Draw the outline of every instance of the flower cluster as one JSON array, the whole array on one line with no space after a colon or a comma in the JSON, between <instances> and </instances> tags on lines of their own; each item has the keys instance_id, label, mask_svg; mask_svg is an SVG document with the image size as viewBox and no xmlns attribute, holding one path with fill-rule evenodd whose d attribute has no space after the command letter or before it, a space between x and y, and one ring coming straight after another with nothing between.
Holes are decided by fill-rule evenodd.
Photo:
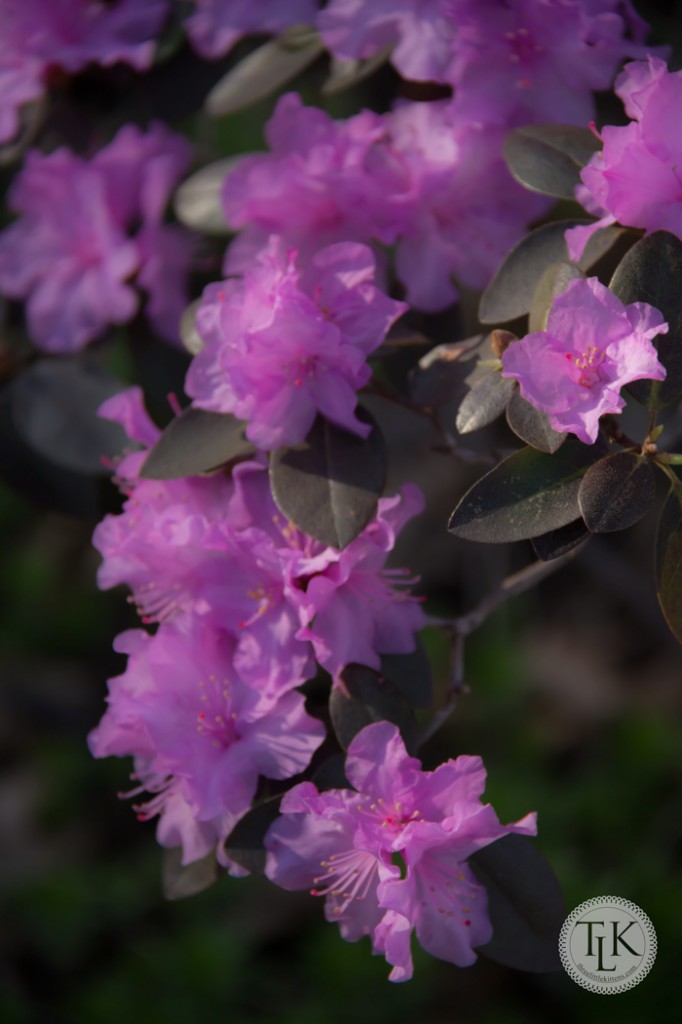
<instances>
[{"instance_id":1,"label":"flower cluster","mask_svg":"<svg viewBox=\"0 0 682 1024\"><path fill-rule=\"evenodd\" d=\"M460 966L472 965L476 958L475 948L488 942L492 935L485 891L466 862L469 856L502 836L513 833L536 834L535 814L530 814L513 825L501 825L492 807L481 803L486 774L480 757L462 756L444 763L432 772L423 772L419 761L408 755L397 728L386 721L362 728L348 748L345 772L354 789L334 789L320 793L312 782L303 782L291 789L281 801L281 814L266 835L268 878L286 889L309 889L313 895L325 897L326 918L339 924L343 937L351 942L369 934L375 953L383 954L392 966L391 981L409 980L413 971L409 942L413 928L422 947L432 955Z\"/></svg>"},{"instance_id":2,"label":"flower cluster","mask_svg":"<svg viewBox=\"0 0 682 1024\"><path fill-rule=\"evenodd\" d=\"M140 302L131 279L147 294L146 313L155 330L170 341L179 339L179 318L187 302L186 283L191 251L191 239L185 229L162 223L169 196L189 163L191 149L184 138L174 135L158 123L144 133L130 124L121 129L112 141L88 161L61 147L48 155L31 150L9 193L9 206L21 216L0 234L0 292L13 298L25 298L29 335L45 351L66 353L79 350L111 324L125 323L134 317Z\"/></svg>"},{"instance_id":3,"label":"flower cluster","mask_svg":"<svg viewBox=\"0 0 682 1024\"><path fill-rule=\"evenodd\" d=\"M559 432L573 432L586 444L594 443L598 436L600 416L620 412L625 404L619 390L628 383L640 379L663 380L667 374L652 343L653 338L668 331L668 327L659 311L641 301L624 306L613 293L595 278L574 280L554 301L548 317L546 330L531 334L509 346L502 355L502 376L514 378L519 382L522 396L539 409L548 413L551 426Z\"/></svg>"}]
</instances>

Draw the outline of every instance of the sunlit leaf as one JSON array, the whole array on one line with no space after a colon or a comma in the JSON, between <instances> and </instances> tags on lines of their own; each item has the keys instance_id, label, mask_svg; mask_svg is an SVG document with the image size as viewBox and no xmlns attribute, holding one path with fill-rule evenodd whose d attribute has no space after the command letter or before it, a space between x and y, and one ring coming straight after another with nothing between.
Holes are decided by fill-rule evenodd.
<instances>
[{"instance_id":1,"label":"sunlit leaf","mask_svg":"<svg viewBox=\"0 0 682 1024\"><path fill-rule=\"evenodd\" d=\"M491 423L502 414L517 388L517 384L514 379L502 377L498 371L490 371L478 380L464 398L458 410L455 425L460 434L470 433Z\"/></svg>"},{"instance_id":2,"label":"sunlit leaf","mask_svg":"<svg viewBox=\"0 0 682 1024\"><path fill-rule=\"evenodd\" d=\"M586 277L584 273L576 264L560 261L547 267L536 287L533 297L529 315L529 333L545 330L549 311L556 296L563 292L573 280Z\"/></svg>"},{"instance_id":3,"label":"sunlit leaf","mask_svg":"<svg viewBox=\"0 0 682 1024\"><path fill-rule=\"evenodd\" d=\"M555 431L550 424L548 415L537 409L525 399L521 395L519 391L515 391L507 405L506 414L508 424L511 430L522 440L536 449L550 454L558 450L567 438L567 434Z\"/></svg>"},{"instance_id":4,"label":"sunlit leaf","mask_svg":"<svg viewBox=\"0 0 682 1024\"><path fill-rule=\"evenodd\" d=\"M580 182L580 171L601 146L600 140L587 128L561 124L533 124L515 129L506 136L503 149L505 159L514 178L521 184L534 191L561 198L574 199L575 188Z\"/></svg>"},{"instance_id":5,"label":"sunlit leaf","mask_svg":"<svg viewBox=\"0 0 682 1024\"><path fill-rule=\"evenodd\" d=\"M235 157L231 157L208 164L190 176L178 187L174 199L174 211L179 221L187 227L208 235L225 236L230 233L224 214L221 199L222 187L229 173L234 170L245 154Z\"/></svg>"},{"instance_id":6,"label":"sunlit leaf","mask_svg":"<svg viewBox=\"0 0 682 1024\"><path fill-rule=\"evenodd\" d=\"M644 516L649 510L654 501L656 492L654 473L650 464L635 453L622 451L607 456L588 469L581 483L578 498L582 518L591 532L596 533L612 532L628 528Z\"/></svg>"}]
</instances>

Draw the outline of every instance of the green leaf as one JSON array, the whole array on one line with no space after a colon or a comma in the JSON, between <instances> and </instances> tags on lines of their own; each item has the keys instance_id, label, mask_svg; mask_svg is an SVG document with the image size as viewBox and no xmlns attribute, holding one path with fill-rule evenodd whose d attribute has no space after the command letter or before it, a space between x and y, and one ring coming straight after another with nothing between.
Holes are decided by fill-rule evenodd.
<instances>
[{"instance_id":1,"label":"green leaf","mask_svg":"<svg viewBox=\"0 0 682 1024\"><path fill-rule=\"evenodd\" d=\"M189 407L170 422L156 443L150 450L140 472L140 476L147 479L176 479L212 471L234 459L247 457L256 450L244 436L244 423L229 415L215 413Z\"/></svg>"},{"instance_id":2,"label":"green leaf","mask_svg":"<svg viewBox=\"0 0 682 1024\"><path fill-rule=\"evenodd\" d=\"M682 241L668 231L656 231L638 241L627 253L615 271L609 287L623 303L646 302L660 311L669 325L669 332L654 339L661 363L666 367L668 377L663 381L639 380L628 385L627 390L637 401L651 409L659 409L674 403L682 396L682 287Z\"/></svg>"},{"instance_id":3,"label":"green leaf","mask_svg":"<svg viewBox=\"0 0 682 1024\"><path fill-rule=\"evenodd\" d=\"M499 371L491 371L478 379L464 398L458 410L456 418L456 428L460 434L470 433L491 423L503 413L517 387L516 380L502 377Z\"/></svg>"},{"instance_id":4,"label":"green leaf","mask_svg":"<svg viewBox=\"0 0 682 1024\"><path fill-rule=\"evenodd\" d=\"M429 708L433 702L433 692L431 666L427 652L420 638L417 636L415 651L405 654L386 654L381 656L381 674L392 682L403 694L412 706L418 708Z\"/></svg>"},{"instance_id":5,"label":"green leaf","mask_svg":"<svg viewBox=\"0 0 682 1024\"><path fill-rule=\"evenodd\" d=\"M346 788L352 788L345 774L345 754L338 753L333 755L319 765L317 769L313 772L312 781L320 791L331 789Z\"/></svg>"},{"instance_id":6,"label":"green leaf","mask_svg":"<svg viewBox=\"0 0 682 1024\"><path fill-rule=\"evenodd\" d=\"M281 799L281 795L256 803L239 821L224 842L224 850L229 858L252 874L264 874L267 854L264 845L264 838L269 828L278 816Z\"/></svg>"},{"instance_id":7,"label":"green leaf","mask_svg":"<svg viewBox=\"0 0 682 1024\"><path fill-rule=\"evenodd\" d=\"M591 533L605 533L626 529L641 519L649 510L655 499L656 489L652 466L638 454L622 451L605 457L588 469L581 483L578 495L579 506L583 520Z\"/></svg>"},{"instance_id":8,"label":"green leaf","mask_svg":"<svg viewBox=\"0 0 682 1024\"><path fill-rule=\"evenodd\" d=\"M314 62L324 51L324 44L312 27L297 25L290 28L278 38L270 41L253 51L232 69L215 85L206 98L205 109L209 116L219 118L245 108L277 92Z\"/></svg>"},{"instance_id":9,"label":"green leaf","mask_svg":"<svg viewBox=\"0 0 682 1024\"><path fill-rule=\"evenodd\" d=\"M193 896L207 889L217 881L221 873L213 850L203 858L184 866L182 864L182 848L177 847L163 851L162 868L162 886L165 899L175 901Z\"/></svg>"},{"instance_id":10,"label":"green leaf","mask_svg":"<svg viewBox=\"0 0 682 1024\"><path fill-rule=\"evenodd\" d=\"M188 306L184 311L181 317L180 324L180 334L182 342L185 348L190 354L195 355L202 350L204 346L204 342L197 329L195 320L197 311L201 303L201 299L197 299Z\"/></svg>"},{"instance_id":11,"label":"green leaf","mask_svg":"<svg viewBox=\"0 0 682 1024\"><path fill-rule=\"evenodd\" d=\"M576 264L564 261L559 261L547 267L537 285L534 293L529 315L529 333L546 330L547 318L552 304L556 296L563 292L572 281L586 276Z\"/></svg>"},{"instance_id":12,"label":"green leaf","mask_svg":"<svg viewBox=\"0 0 682 1024\"><path fill-rule=\"evenodd\" d=\"M655 569L658 599L664 616L669 627L678 642L682 643L682 494L674 489L669 495L663 507L659 522L655 547Z\"/></svg>"},{"instance_id":13,"label":"green leaf","mask_svg":"<svg viewBox=\"0 0 682 1024\"><path fill-rule=\"evenodd\" d=\"M531 539L531 542L537 556L543 561L549 561L563 556L589 538L590 534L582 519L578 519L558 529Z\"/></svg>"},{"instance_id":14,"label":"green leaf","mask_svg":"<svg viewBox=\"0 0 682 1024\"><path fill-rule=\"evenodd\" d=\"M555 124L534 124L515 129L507 135L503 148L504 157L512 175L523 186L531 190L560 198L573 199L575 195L575 188L580 182L580 171L601 146L599 139L588 129L571 125Z\"/></svg>"},{"instance_id":15,"label":"green leaf","mask_svg":"<svg viewBox=\"0 0 682 1024\"><path fill-rule=\"evenodd\" d=\"M190 176L178 187L173 201L174 211L179 221L187 227L208 235L223 237L230 233L230 229L225 219L221 200L222 188L227 177L247 154L241 154L214 162L205 166Z\"/></svg>"},{"instance_id":16,"label":"green leaf","mask_svg":"<svg viewBox=\"0 0 682 1024\"><path fill-rule=\"evenodd\" d=\"M275 502L284 515L305 533L325 544L340 549L346 547L364 528L375 514L378 500L384 488L387 460L385 441L378 426L366 410L357 408L358 419L373 426L366 440L333 425L319 416L304 441L292 447L282 447L273 452L270 463L270 483Z\"/></svg>"},{"instance_id":17,"label":"green leaf","mask_svg":"<svg viewBox=\"0 0 682 1024\"><path fill-rule=\"evenodd\" d=\"M77 473L107 475L111 469L102 461L116 457L131 443L120 424L100 418L97 412L103 402L121 391L124 386L120 379L88 361L88 357L39 359L14 379L11 386L11 402L13 421L19 435L34 451L60 466Z\"/></svg>"},{"instance_id":18,"label":"green leaf","mask_svg":"<svg viewBox=\"0 0 682 1024\"><path fill-rule=\"evenodd\" d=\"M466 380L471 374L478 354L488 336L481 334L462 341L437 345L422 357L410 373L410 398L416 404L425 408L434 408L464 397L467 391Z\"/></svg>"},{"instance_id":19,"label":"green leaf","mask_svg":"<svg viewBox=\"0 0 682 1024\"><path fill-rule=\"evenodd\" d=\"M356 85L372 75L389 60L393 47L390 45L383 48L371 57L364 59L357 59L341 60L333 58L331 62L330 74L322 86L322 95L333 95L344 91Z\"/></svg>"},{"instance_id":20,"label":"green leaf","mask_svg":"<svg viewBox=\"0 0 682 1024\"><path fill-rule=\"evenodd\" d=\"M604 452L599 444L588 446L570 437L553 456L528 447L511 455L477 482L464 496L453 513L448 528L459 538L489 543L500 543L532 538L560 528L579 518L578 493L581 479L586 471Z\"/></svg>"},{"instance_id":21,"label":"green leaf","mask_svg":"<svg viewBox=\"0 0 682 1024\"><path fill-rule=\"evenodd\" d=\"M569 258L564 236L566 229L591 222L583 218L550 222L535 229L515 246L507 255L481 297L479 309L479 320L485 324L494 324L515 319L530 311L537 286L548 266L560 261L567 262ZM622 233L622 228L611 226L599 230L591 237L578 264L581 269L586 271L608 251Z\"/></svg>"},{"instance_id":22,"label":"green leaf","mask_svg":"<svg viewBox=\"0 0 682 1024\"><path fill-rule=\"evenodd\" d=\"M488 910L493 928L493 939L476 951L495 961L520 970L535 972L547 972L561 969L558 951L558 937L567 912L559 883L550 865L531 840L523 836L511 834L503 837L473 854L469 862L480 883L485 887L488 898Z\"/></svg>"},{"instance_id":23,"label":"green leaf","mask_svg":"<svg viewBox=\"0 0 682 1024\"><path fill-rule=\"evenodd\" d=\"M350 664L341 673L342 687L337 684L332 690L329 701L330 718L336 736L343 749L347 749L357 733L369 724L380 721L388 721L397 725L408 749L413 751L416 741L416 720L412 708L398 687L373 669L357 664Z\"/></svg>"},{"instance_id":24,"label":"green leaf","mask_svg":"<svg viewBox=\"0 0 682 1024\"><path fill-rule=\"evenodd\" d=\"M519 438L534 448L550 454L558 450L567 438L567 434L555 431L550 424L548 415L537 409L525 399L521 395L519 391L515 391L507 407L506 416L509 427Z\"/></svg>"}]
</instances>

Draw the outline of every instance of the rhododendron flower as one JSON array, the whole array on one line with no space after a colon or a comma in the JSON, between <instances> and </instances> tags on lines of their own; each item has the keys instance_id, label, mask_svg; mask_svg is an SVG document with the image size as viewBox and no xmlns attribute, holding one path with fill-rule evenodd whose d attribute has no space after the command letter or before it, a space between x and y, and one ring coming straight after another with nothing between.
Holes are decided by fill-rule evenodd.
<instances>
[{"instance_id":1,"label":"rhododendron flower","mask_svg":"<svg viewBox=\"0 0 682 1024\"><path fill-rule=\"evenodd\" d=\"M649 232L661 229L670 231L682 239L682 188L678 168L682 159L682 143L676 128L682 108L682 72L668 73L665 62L651 57L647 62L629 63L617 80L615 91L623 101L627 114L633 119L627 126L605 126L601 132L603 147L581 172L582 185L575 192L585 207L601 217L596 223L567 230L566 237L571 258L578 261L589 238L599 228L615 222L644 229Z\"/></svg>"},{"instance_id":2,"label":"rhododendron flower","mask_svg":"<svg viewBox=\"0 0 682 1024\"><path fill-rule=\"evenodd\" d=\"M280 0L260 0L256 3L251 0L192 0L196 10L186 21L186 29L193 47L203 56L211 60L227 53L242 36L253 33L278 34L291 25L313 23L317 10L316 0L289 0L285 3Z\"/></svg>"},{"instance_id":3,"label":"rhododendron flower","mask_svg":"<svg viewBox=\"0 0 682 1024\"><path fill-rule=\"evenodd\" d=\"M421 945L432 955L464 967L476 961L475 947L488 943L492 935L485 892L466 863L468 856L509 833L536 834L535 814L530 814L513 825L501 825L492 807L481 802L486 774L480 757L462 756L444 763L433 772L422 772L420 762L408 755L397 728L389 722L377 722L359 731L347 750L346 775L354 789L335 789L320 793L311 782L300 783L282 798L281 815L268 831L265 842L268 853L266 872L271 880L286 889L308 888L313 895L324 896L326 918L339 923L342 936L351 942L369 934L375 953L383 953L393 968L389 978L398 982L412 977L410 937L413 928Z\"/></svg>"},{"instance_id":4,"label":"rhododendron flower","mask_svg":"<svg viewBox=\"0 0 682 1024\"><path fill-rule=\"evenodd\" d=\"M259 774L272 779L286 779L304 770L326 734L322 723L306 714L303 695L292 691L273 700L243 683L233 665L234 641L224 632L198 619L187 619L180 626L164 623L153 637L138 629L119 636L115 649L130 655L126 672L110 681L107 713L88 739L94 757L133 755L139 791L150 790L153 798L138 807L139 816L144 819L160 814L159 839L162 845L182 845L184 864L204 856L218 839L225 837L254 800Z\"/></svg>"},{"instance_id":5,"label":"rhododendron flower","mask_svg":"<svg viewBox=\"0 0 682 1024\"><path fill-rule=\"evenodd\" d=\"M371 428L355 416L356 392L372 375L366 359L382 342L390 326L408 307L387 297L375 287L375 261L371 250L360 244L340 243L317 252L302 270L297 268L295 251L285 252L281 241L274 237L254 268L242 277L209 286L196 313L196 326L206 345L195 357L187 375L186 389L196 407L218 412L231 412L248 422L246 436L263 450L303 440L319 412L332 422L366 438Z\"/></svg>"},{"instance_id":6,"label":"rhododendron flower","mask_svg":"<svg viewBox=\"0 0 682 1024\"><path fill-rule=\"evenodd\" d=\"M638 379L664 380L666 371L659 361L652 338L669 330L659 310L640 301L626 306L595 278L575 280L554 300L548 317L546 330L534 333L510 345L502 355L502 376L514 378L519 382L522 396L537 408L548 413L551 426L559 432L573 432L586 444L594 443L598 435L600 416L620 412L625 403L619 392L625 384Z\"/></svg>"},{"instance_id":7,"label":"rhododendron flower","mask_svg":"<svg viewBox=\"0 0 682 1024\"><path fill-rule=\"evenodd\" d=\"M157 124L144 133L130 125L123 127L111 143L88 161L62 147L47 156L32 150L10 190L10 206L21 216L0 234L0 292L13 298L26 298L29 334L38 346L50 352L72 352L82 348L112 323L124 323L133 317L140 301L132 283L133 277L149 296L147 314L158 331L171 340L178 340L180 315L186 303L185 281L189 267L190 237L184 229L162 225L162 216L172 190L190 160L188 142Z\"/></svg>"},{"instance_id":8,"label":"rhododendron flower","mask_svg":"<svg viewBox=\"0 0 682 1024\"><path fill-rule=\"evenodd\" d=\"M39 98L45 90L45 78L50 68L58 67L70 72L78 71L91 62L108 65L123 61L141 70L151 66L156 38L168 11L168 0L118 0L114 3L89 0L0 0L0 142L10 139L18 130L18 111L22 104Z\"/></svg>"}]
</instances>

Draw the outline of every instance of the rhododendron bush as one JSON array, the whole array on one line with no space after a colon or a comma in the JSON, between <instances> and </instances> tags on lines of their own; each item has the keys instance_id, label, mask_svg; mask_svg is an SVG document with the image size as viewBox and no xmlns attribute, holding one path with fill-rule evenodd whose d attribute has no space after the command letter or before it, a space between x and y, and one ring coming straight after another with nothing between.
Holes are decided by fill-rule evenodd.
<instances>
[{"instance_id":1,"label":"rhododendron bush","mask_svg":"<svg viewBox=\"0 0 682 1024\"><path fill-rule=\"evenodd\" d=\"M662 618L682 643L682 455L675 452L682 384L682 187L679 130L682 77L628 0L329 0L323 2L0 0L0 160L9 188L0 244L5 477L20 488L22 458L35 470L38 501L93 518L101 590L123 585L132 606L130 626L113 641L122 669L109 680L106 711L88 738L93 757L123 757L121 793L167 851L166 885L171 896L258 873L280 888L306 891L348 942L366 938L399 983L412 977L415 947L461 968L483 955L533 973L558 969L557 936L566 912L559 882L542 851L543 790L501 820L484 796L486 768L464 732L440 764L432 741L464 698L467 639L500 604L562 568L594 535L626 530L656 508L655 576ZM444 613L408 562L425 531L448 559L453 539L480 544L531 543L535 559L501 581L466 614ZM409 468L421 461L443 478L468 465L455 509L435 522ZM242 152L232 125L260 117L268 102L261 150ZM426 628L450 651L447 679L432 666L421 635ZM623 124L603 122L621 103Z\"/></svg>"}]
</instances>

